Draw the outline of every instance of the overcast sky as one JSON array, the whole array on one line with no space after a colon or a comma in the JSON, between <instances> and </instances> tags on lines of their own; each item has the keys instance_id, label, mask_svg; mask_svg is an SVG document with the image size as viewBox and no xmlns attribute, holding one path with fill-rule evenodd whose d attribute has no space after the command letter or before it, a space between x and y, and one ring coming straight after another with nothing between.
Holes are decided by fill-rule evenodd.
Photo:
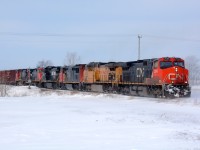
<instances>
[{"instance_id":1,"label":"overcast sky","mask_svg":"<svg viewBox=\"0 0 200 150\"><path fill-rule=\"evenodd\" d=\"M81 58L81 63L87 63L91 61L126 61L137 60L138 54L138 34L142 35L141 42L141 59L169 56L181 57L184 58L190 55L194 55L200 59L200 0L168 0L164 1L158 0L72 0L0 0L0 69L7 69L35 67L38 61L43 60L51 60L56 65L63 65L65 56L67 52L76 52Z\"/></svg>"}]
</instances>

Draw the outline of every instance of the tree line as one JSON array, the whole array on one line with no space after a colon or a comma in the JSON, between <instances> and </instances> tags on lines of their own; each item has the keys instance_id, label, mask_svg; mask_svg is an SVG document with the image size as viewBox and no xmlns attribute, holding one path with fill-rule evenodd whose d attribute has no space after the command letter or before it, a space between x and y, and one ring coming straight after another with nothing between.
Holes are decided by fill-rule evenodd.
<instances>
[{"instance_id":1,"label":"tree line","mask_svg":"<svg viewBox=\"0 0 200 150\"><path fill-rule=\"evenodd\" d=\"M64 62L64 66L72 66L81 62L79 61L81 60L77 53L75 52L68 52L65 57ZM42 60L38 62L36 66L37 67L45 68L45 67L49 66L53 66L53 62L50 60Z\"/></svg>"}]
</instances>

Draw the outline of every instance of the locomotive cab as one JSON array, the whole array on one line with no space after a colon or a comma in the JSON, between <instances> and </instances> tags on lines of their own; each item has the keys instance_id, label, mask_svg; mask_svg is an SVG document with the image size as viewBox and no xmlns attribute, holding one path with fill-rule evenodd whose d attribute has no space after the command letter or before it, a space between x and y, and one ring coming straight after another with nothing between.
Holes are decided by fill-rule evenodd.
<instances>
[{"instance_id":1,"label":"locomotive cab","mask_svg":"<svg viewBox=\"0 0 200 150\"><path fill-rule=\"evenodd\" d=\"M157 83L164 84L188 84L188 71L185 67L184 62L184 60L180 58L175 58L163 57L165 58L161 58L154 61L152 76L152 77Z\"/></svg>"}]
</instances>

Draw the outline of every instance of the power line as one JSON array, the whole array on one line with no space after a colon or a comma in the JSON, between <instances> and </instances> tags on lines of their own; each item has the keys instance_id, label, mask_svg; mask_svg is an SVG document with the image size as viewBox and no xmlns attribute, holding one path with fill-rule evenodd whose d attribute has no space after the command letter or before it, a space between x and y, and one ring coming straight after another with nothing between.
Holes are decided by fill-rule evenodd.
<instances>
[{"instance_id":1,"label":"power line","mask_svg":"<svg viewBox=\"0 0 200 150\"><path fill-rule=\"evenodd\" d=\"M0 36L33 36L48 37L131 37L136 36L138 35L130 34L70 34L54 33L25 33L9 32L0 32Z\"/></svg>"},{"instance_id":2,"label":"power line","mask_svg":"<svg viewBox=\"0 0 200 150\"><path fill-rule=\"evenodd\" d=\"M150 38L161 39L172 40L185 41L198 42L200 42L200 40L198 39L182 38L178 37L171 37L163 36L149 35L145 35L144 33L145 38Z\"/></svg>"},{"instance_id":3,"label":"power line","mask_svg":"<svg viewBox=\"0 0 200 150\"><path fill-rule=\"evenodd\" d=\"M65 33L28 33L10 32L0 32L0 36L9 36L26 37L54 37L65 38L63 37L72 38L85 37L92 38L94 37L99 38L108 37L106 38L119 37L138 37L138 34L125 34L127 33L121 34L89 34L84 34L78 33L80 34L72 33L69 34ZM161 36L153 35L143 34L143 37L146 38L151 38L164 40L168 40L185 41L196 42L200 42L200 40L199 39L183 38L179 37L175 37Z\"/></svg>"}]
</instances>

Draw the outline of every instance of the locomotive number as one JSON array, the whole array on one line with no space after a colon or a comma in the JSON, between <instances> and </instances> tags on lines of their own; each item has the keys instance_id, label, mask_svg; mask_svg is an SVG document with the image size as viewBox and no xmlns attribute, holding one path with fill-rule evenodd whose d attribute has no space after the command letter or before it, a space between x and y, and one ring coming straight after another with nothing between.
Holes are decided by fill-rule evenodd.
<instances>
[{"instance_id":1,"label":"locomotive number","mask_svg":"<svg viewBox=\"0 0 200 150\"><path fill-rule=\"evenodd\" d=\"M136 71L137 77L144 77L144 68L137 68Z\"/></svg>"},{"instance_id":2,"label":"locomotive number","mask_svg":"<svg viewBox=\"0 0 200 150\"><path fill-rule=\"evenodd\" d=\"M56 72L54 71L52 71L51 75L54 76L56 76Z\"/></svg>"}]
</instances>

